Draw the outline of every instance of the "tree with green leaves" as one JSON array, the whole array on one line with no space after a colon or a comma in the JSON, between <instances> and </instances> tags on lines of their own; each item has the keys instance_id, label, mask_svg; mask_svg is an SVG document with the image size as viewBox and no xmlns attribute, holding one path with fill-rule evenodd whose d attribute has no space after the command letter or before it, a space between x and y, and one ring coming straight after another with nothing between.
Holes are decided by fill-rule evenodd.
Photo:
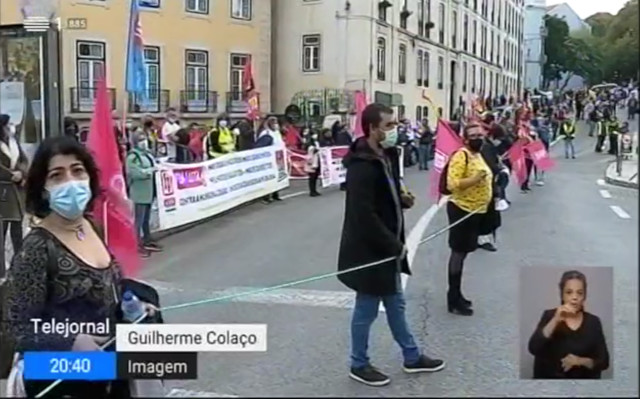
<instances>
[{"instance_id":1,"label":"tree with green leaves","mask_svg":"<svg viewBox=\"0 0 640 399\"><path fill-rule=\"evenodd\" d=\"M604 13L597 13L585 20L592 28L592 36L586 39L594 54L600 54L597 68L600 73L599 77L601 81L620 83L639 79L640 61L640 46L638 22L639 18L639 0L631 0L615 15Z\"/></svg>"},{"instance_id":2,"label":"tree with green leaves","mask_svg":"<svg viewBox=\"0 0 640 399\"><path fill-rule=\"evenodd\" d=\"M546 62L543 69L543 85L546 89L552 81L559 82L558 87L561 91L565 89L570 80L574 76L581 76L585 78L595 77L598 73L599 53L593 51L592 47L584 38L572 36L566 22L562 19L548 15L545 18L545 24L547 32L547 36L545 42L545 48Z\"/></svg>"}]
</instances>

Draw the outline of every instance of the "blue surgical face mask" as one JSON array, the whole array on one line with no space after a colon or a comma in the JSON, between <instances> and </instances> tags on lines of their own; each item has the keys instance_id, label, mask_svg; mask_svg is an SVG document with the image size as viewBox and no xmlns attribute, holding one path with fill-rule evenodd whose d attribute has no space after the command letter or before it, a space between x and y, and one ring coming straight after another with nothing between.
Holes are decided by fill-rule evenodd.
<instances>
[{"instance_id":1,"label":"blue surgical face mask","mask_svg":"<svg viewBox=\"0 0 640 399\"><path fill-rule=\"evenodd\" d=\"M397 128L394 128L388 131L385 131L385 138L381 141L380 145L385 149L394 147L396 145L398 138L398 133Z\"/></svg>"},{"instance_id":2,"label":"blue surgical face mask","mask_svg":"<svg viewBox=\"0 0 640 399\"><path fill-rule=\"evenodd\" d=\"M89 180L73 180L52 187L46 190L49 192L49 204L51 209L59 215L68 220L75 220L82 216L91 197L91 189L89 184Z\"/></svg>"}]
</instances>

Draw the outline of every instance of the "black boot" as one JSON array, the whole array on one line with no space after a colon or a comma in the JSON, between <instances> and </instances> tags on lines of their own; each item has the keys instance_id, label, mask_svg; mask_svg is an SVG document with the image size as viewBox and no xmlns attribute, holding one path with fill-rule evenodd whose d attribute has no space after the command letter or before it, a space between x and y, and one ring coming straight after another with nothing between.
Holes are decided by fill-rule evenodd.
<instances>
[{"instance_id":1,"label":"black boot","mask_svg":"<svg viewBox=\"0 0 640 399\"><path fill-rule=\"evenodd\" d=\"M449 290L447 294L447 299L448 311L451 313L465 316L469 316L473 315L473 310L464 301L460 290L461 280L461 274L457 274L455 275L449 275Z\"/></svg>"}]
</instances>

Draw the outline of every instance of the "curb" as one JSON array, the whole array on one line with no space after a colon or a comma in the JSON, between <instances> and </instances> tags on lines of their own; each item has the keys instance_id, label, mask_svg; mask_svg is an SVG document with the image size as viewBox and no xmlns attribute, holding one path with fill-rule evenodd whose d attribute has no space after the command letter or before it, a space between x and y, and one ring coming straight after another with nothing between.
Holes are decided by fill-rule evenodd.
<instances>
[{"instance_id":1,"label":"curb","mask_svg":"<svg viewBox=\"0 0 640 399\"><path fill-rule=\"evenodd\" d=\"M639 184L636 180L636 182L629 181L622 179L610 177L608 173L609 169L615 168L615 162L609 165L605 171L605 182L612 185L627 188L635 189L639 189Z\"/></svg>"}]
</instances>

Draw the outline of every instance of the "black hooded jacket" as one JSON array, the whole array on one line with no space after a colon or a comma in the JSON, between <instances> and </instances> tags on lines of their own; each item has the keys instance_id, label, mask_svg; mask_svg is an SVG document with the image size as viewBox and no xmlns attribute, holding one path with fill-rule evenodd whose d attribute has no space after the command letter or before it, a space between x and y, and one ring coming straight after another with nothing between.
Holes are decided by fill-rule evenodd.
<instances>
[{"instance_id":1,"label":"black hooded jacket","mask_svg":"<svg viewBox=\"0 0 640 399\"><path fill-rule=\"evenodd\" d=\"M401 199L400 168L399 149L392 148L385 151L388 162L379 157L369 145L365 138L360 138L353 143L343 163L347 170L346 179L346 192L345 213L338 262L338 270L342 271L401 254L405 241L403 207ZM371 295L380 296L395 294L400 290L398 273L411 274L406 257L401 260L397 259L356 271L339 275L339 280L348 287L358 292Z\"/></svg>"}]
</instances>

